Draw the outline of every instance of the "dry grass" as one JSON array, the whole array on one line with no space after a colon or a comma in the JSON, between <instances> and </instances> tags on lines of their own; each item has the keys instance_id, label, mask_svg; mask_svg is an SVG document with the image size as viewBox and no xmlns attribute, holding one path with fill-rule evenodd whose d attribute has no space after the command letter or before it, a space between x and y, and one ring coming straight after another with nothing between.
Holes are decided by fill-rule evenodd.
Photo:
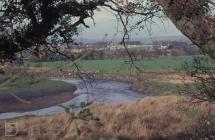
<instances>
[{"instance_id":1,"label":"dry grass","mask_svg":"<svg viewBox=\"0 0 215 140\"><path fill-rule=\"evenodd\" d=\"M135 76L137 77L134 81L131 87L132 89L141 93L144 93L148 95L175 95L181 92L182 90L185 86L185 84L188 85L192 86L194 83L194 79L187 75L186 74L185 72L177 72L179 73L173 72L145 72Z\"/></svg>"},{"instance_id":2,"label":"dry grass","mask_svg":"<svg viewBox=\"0 0 215 140\"><path fill-rule=\"evenodd\" d=\"M39 117L23 119L17 119L16 121L18 122L20 131L18 136L13 139L20 140L26 139L37 140L60 140L76 140L78 130L80 130L80 136L82 140L90 140L94 137L116 137L123 140L130 139L134 140L137 139L141 140L156 139L171 139L178 134L191 129L194 123L201 115L206 114L210 111L215 109L215 105L206 102L202 103L192 103L186 102L184 97L172 96L164 96L160 97L159 96L155 97L148 97L140 101L129 103L128 104L110 105L94 103L90 108L92 113L96 116L100 118L100 123L92 120L71 120L67 114L60 114L52 116ZM4 124L1 122L1 126ZM5 137L1 137L2 140Z\"/></svg>"},{"instance_id":3,"label":"dry grass","mask_svg":"<svg viewBox=\"0 0 215 140\"><path fill-rule=\"evenodd\" d=\"M176 84L193 83L194 81L194 79L189 76L184 72L144 72L140 75L138 75L137 80L141 81L145 79L158 80L169 83Z\"/></svg>"}]
</instances>

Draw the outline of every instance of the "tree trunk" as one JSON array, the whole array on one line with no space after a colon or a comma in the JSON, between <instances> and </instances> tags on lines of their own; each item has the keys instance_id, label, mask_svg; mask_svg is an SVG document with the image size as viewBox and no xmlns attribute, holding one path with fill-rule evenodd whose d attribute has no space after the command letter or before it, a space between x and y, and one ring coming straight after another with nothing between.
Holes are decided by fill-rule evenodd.
<instances>
[{"instance_id":1,"label":"tree trunk","mask_svg":"<svg viewBox=\"0 0 215 140\"><path fill-rule=\"evenodd\" d=\"M209 14L205 4L200 2L200 0L157 0L158 2L162 7L164 12L170 19L181 32L186 36L195 44L202 49L203 52L208 54L210 57L215 58L215 17Z\"/></svg>"}]
</instances>

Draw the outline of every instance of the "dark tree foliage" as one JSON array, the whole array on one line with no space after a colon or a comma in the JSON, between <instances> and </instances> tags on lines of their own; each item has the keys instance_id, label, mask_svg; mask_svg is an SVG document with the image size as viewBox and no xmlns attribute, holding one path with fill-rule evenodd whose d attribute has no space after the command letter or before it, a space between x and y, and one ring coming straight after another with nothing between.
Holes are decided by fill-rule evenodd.
<instances>
[{"instance_id":1,"label":"dark tree foliage","mask_svg":"<svg viewBox=\"0 0 215 140\"><path fill-rule=\"evenodd\" d=\"M32 46L36 46L43 45L49 42L50 39L48 37L62 38L66 41L71 41L72 37L77 31L77 26L81 24L88 27L83 20L93 16L93 12L100 3L96 1L88 1L64 0L1 0L0 3L0 37L0 58L12 58L14 54L19 51L24 50Z\"/></svg>"},{"instance_id":2,"label":"dark tree foliage","mask_svg":"<svg viewBox=\"0 0 215 140\"><path fill-rule=\"evenodd\" d=\"M88 28L84 21L87 18L93 18L94 11L96 10L98 6L105 6L109 8L118 14L130 13L134 15L134 14L138 14L142 15L146 17L153 17L153 13L158 11L152 9L157 9L157 5L149 5L155 8L142 7L140 3L128 3L124 8L121 2L109 0L0 0L0 52L0 59L12 59L15 53L24 50L33 46L36 47L35 51L37 52L39 47L37 46L52 44L57 42L66 43L72 42L72 36L78 33L77 28L80 24ZM134 7L141 10L141 12L134 11Z\"/></svg>"}]
</instances>

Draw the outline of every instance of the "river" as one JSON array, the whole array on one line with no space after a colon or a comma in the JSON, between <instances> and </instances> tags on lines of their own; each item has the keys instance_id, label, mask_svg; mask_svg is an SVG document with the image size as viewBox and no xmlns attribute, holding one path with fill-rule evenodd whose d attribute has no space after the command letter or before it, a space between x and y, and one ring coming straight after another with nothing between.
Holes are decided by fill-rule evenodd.
<instances>
[{"instance_id":1,"label":"river","mask_svg":"<svg viewBox=\"0 0 215 140\"><path fill-rule=\"evenodd\" d=\"M82 102L93 101L103 103L116 104L120 103L124 103L138 100L144 98L145 96L134 91L130 90L130 84L126 82L122 82L107 80L84 80L86 81L80 80L74 80L54 79L51 80L59 80L74 84L76 85L77 89L74 93L79 95L69 101L61 104L65 106L73 105L77 106L77 110L78 110L81 103ZM49 115L64 112L64 111L65 110L57 105L50 107L33 111L23 112L16 113L16 112L5 113L1 113L0 115L0 119L8 119L29 115L39 115L37 116L45 115Z\"/></svg>"}]
</instances>

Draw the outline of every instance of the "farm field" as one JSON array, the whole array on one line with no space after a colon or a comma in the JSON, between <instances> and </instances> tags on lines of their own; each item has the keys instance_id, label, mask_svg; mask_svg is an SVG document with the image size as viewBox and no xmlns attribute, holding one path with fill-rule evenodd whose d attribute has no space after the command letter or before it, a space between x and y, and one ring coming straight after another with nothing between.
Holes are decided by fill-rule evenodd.
<instances>
[{"instance_id":1,"label":"farm field","mask_svg":"<svg viewBox=\"0 0 215 140\"><path fill-rule=\"evenodd\" d=\"M182 70L184 69L183 64L184 66L185 62L190 62L192 61L192 57L188 56L183 56L185 57L170 57L150 58L145 58L145 60L141 60L137 61L134 62L137 67L143 70L150 71L159 71L178 70ZM102 71L106 72L119 71L125 71L130 70L131 66L131 62L130 62L127 60L81 60L76 63L81 67L79 68L83 70L96 71ZM25 66L36 67L43 67L51 69L54 69L58 67L62 66L62 68L66 68L66 69L70 68L74 68L72 62L68 61L69 62L62 61L58 61L56 62L27 62L23 65Z\"/></svg>"}]
</instances>

